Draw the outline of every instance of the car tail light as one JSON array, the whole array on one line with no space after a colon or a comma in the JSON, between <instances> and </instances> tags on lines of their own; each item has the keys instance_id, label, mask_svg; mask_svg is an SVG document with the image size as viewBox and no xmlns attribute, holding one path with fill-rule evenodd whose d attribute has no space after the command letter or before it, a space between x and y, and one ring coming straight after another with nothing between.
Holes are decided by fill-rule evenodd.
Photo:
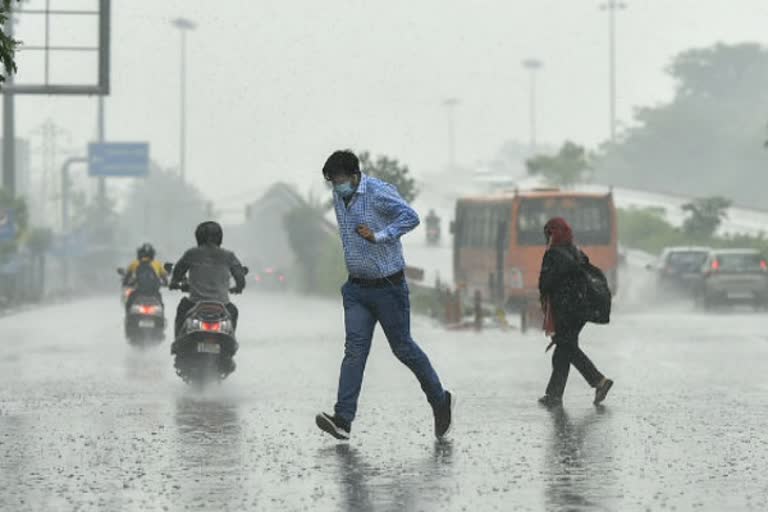
<instances>
[{"instance_id":1,"label":"car tail light","mask_svg":"<svg viewBox=\"0 0 768 512\"><path fill-rule=\"evenodd\" d=\"M720 268L720 264L719 260L713 260L711 264L711 271L715 272L719 270Z\"/></svg>"},{"instance_id":2,"label":"car tail light","mask_svg":"<svg viewBox=\"0 0 768 512\"><path fill-rule=\"evenodd\" d=\"M254 281L259 282L261 281L261 276L257 275L254 277Z\"/></svg>"},{"instance_id":3,"label":"car tail light","mask_svg":"<svg viewBox=\"0 0 768 512\"><path fill-rule=\"evenodd\" d=\"M765 259L760 261L760 266L761 270L766 271L768 270L768 264Z\"/></svg>"},{"instance_id":4,"label":"car tail light","mask_svg":"<svg viewBox=\"0 0 768 512\"><path fill-rule=\"evenodd\" d=\"M220 332L221 330L221 322L201 322L201 329L204 331L216 332Z\"/></svg>"},{"instance_id":5,"label":"car tail light","mask_svg":"<svg viewBox=\"0 0 768 512\"><path fill-rule=\"evenodd\" d=\"M285 276L283 275L279 275L278 278L278 280L282 282L285 281ZM765 263L764 261L763 263Z\"/></svg>"}]
</instances>

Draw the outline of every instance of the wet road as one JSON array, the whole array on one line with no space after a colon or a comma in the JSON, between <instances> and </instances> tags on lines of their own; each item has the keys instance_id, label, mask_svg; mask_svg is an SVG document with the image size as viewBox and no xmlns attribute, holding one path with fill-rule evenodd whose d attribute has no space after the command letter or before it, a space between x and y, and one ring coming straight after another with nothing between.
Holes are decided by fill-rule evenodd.
<instances>
[{"instance_id":1,"label":"wet road","mask_svg":"<svg viewBox=\"0 0 768 512\"><path fill-rule=\"evenodd\" d=\"M0 318L0 510L304 510L319 511L652 510L768 510L768 380L768 316L749 312L723 313L706 317L682 310L616 315L612 327L587 327L583 344L598 366L617 382L603 409L591 407L592 393L575 371L571 375L564 409L553 413L536 406L550 367L543 336L495 332L444 332L424 319L414 319L414 331L446 383L459 397L455 428L448 442L433 442L431 414L413 377L394 359L378 331L369 363L359 414L350 444L340 444L316 431L312 417L320 409L331 410L342 349L341 308L337 302L251 294L240 299L242 318L238 371L220 387L200 395L190 391L174 375L167 345L143 352L130 349L123 340L117 297L76 302Z\"/></svg>"}]
</instances>

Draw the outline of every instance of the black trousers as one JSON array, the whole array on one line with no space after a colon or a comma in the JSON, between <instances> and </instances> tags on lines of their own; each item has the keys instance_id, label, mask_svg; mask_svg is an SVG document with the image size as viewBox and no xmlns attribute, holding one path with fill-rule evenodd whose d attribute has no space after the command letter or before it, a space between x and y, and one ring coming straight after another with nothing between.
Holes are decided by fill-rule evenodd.
<instances>
[{"instance_id":1,"label":"black trousers","mask_svg":"<svg viewBox=\"0 0 768 512\"><path fill-rule=\"evenodd\" d=\"M597 387L604 377L578 345L579 335L585 324L584 322L564 323L556 325L556 333L553 338L555 345L552 361L552 373L546 391L546 395L554 397L562 397L564 392L571 364L578 370L591 387Z\"/></svg>"},{"instance_id":2,"label":"black trousers","mask_svg":"<svg viewBox=\"0 0 768 512\"><path fill-rule=\"evenodd\" d=\"M175 321L175 337L177 337L183 323L186 318L188 312L197 304L186 297L183 297L178 305ZM236 330L239 312L236 306L231 302L225 305L225 306L232 320L234 330Z\"/></svg>"}]
</instances>

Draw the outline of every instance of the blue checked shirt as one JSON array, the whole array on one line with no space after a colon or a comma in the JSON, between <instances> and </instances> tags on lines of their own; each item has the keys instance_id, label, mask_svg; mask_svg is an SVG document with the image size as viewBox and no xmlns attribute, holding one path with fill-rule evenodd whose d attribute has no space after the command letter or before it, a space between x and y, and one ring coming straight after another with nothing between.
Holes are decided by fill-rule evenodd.
<instances>
[{"instance_id":1,"label":"blue checked shirt","mask_svg":"<svg viewBox=\"0 0 768 512\"><path fill-rule=\"evenodd\" d=\"M404 270L405 264L400 237L412 230L420 223L418 215L399 194L395 187L378 179L362 174L358 187L347 206L342 198L334 193L334 206L348 271L351 276L366 279L376 279L391 275ZM356 229L361 224L367 225L375 234L375 243L368 241L357 234Z\"/></svg>"}]
</instances>

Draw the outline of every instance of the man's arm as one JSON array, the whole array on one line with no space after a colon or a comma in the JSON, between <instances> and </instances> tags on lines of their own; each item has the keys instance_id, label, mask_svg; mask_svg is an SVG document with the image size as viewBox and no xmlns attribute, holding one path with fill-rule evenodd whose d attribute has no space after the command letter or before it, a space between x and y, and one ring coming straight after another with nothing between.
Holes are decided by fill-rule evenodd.
<instances>
[{"instance_id":1,"label":"man's arm","mask_svg":"<svg viewBox=\"0 0 768 512\"><path fill-rule=\"evenodd\" d=\"M123 286L129 286L134 277L134 274L139 264L138 260L134 260L129 264L127 268L123 280Z\"/></svg>"},{"instance_id":2,"label":"man's arm","mask_svg":"<svg viewBox=\"0 0 768 512\"><path fill-rule=\"evenodd\" d=\"M190 267L189 254L188 250L174 266L172 274L171 283L171 287L179 284L184 277Z\"/></svg>"},{"instance_id":3,"label":"man's arm","mask_svg":"<svg viewBox=\"0 0 768 512\"><path fill-rule=\"evenodd\" d=\"M383 229L373 234L376 243L386 242L393 239L397 239L409 232L419 225L420 221L419 217L415 210L401 197L394 186L390 185L386 185L378 189L374 198L374 208L388 218L393 220Z\"/></svg>"},{"instance_id":4,"label":"man's arm","mask_svg":"<svg viewBox=\"0 0 768 512\"><path fill-rule=\"evenodd\" d=\"M234 253L231 253L231 259L229 267L231 275L232 275L235 281L235 289L239 294L245 288L246 284L245 276L245 272L244 268Z\"/></svg>"}]
</instances>

